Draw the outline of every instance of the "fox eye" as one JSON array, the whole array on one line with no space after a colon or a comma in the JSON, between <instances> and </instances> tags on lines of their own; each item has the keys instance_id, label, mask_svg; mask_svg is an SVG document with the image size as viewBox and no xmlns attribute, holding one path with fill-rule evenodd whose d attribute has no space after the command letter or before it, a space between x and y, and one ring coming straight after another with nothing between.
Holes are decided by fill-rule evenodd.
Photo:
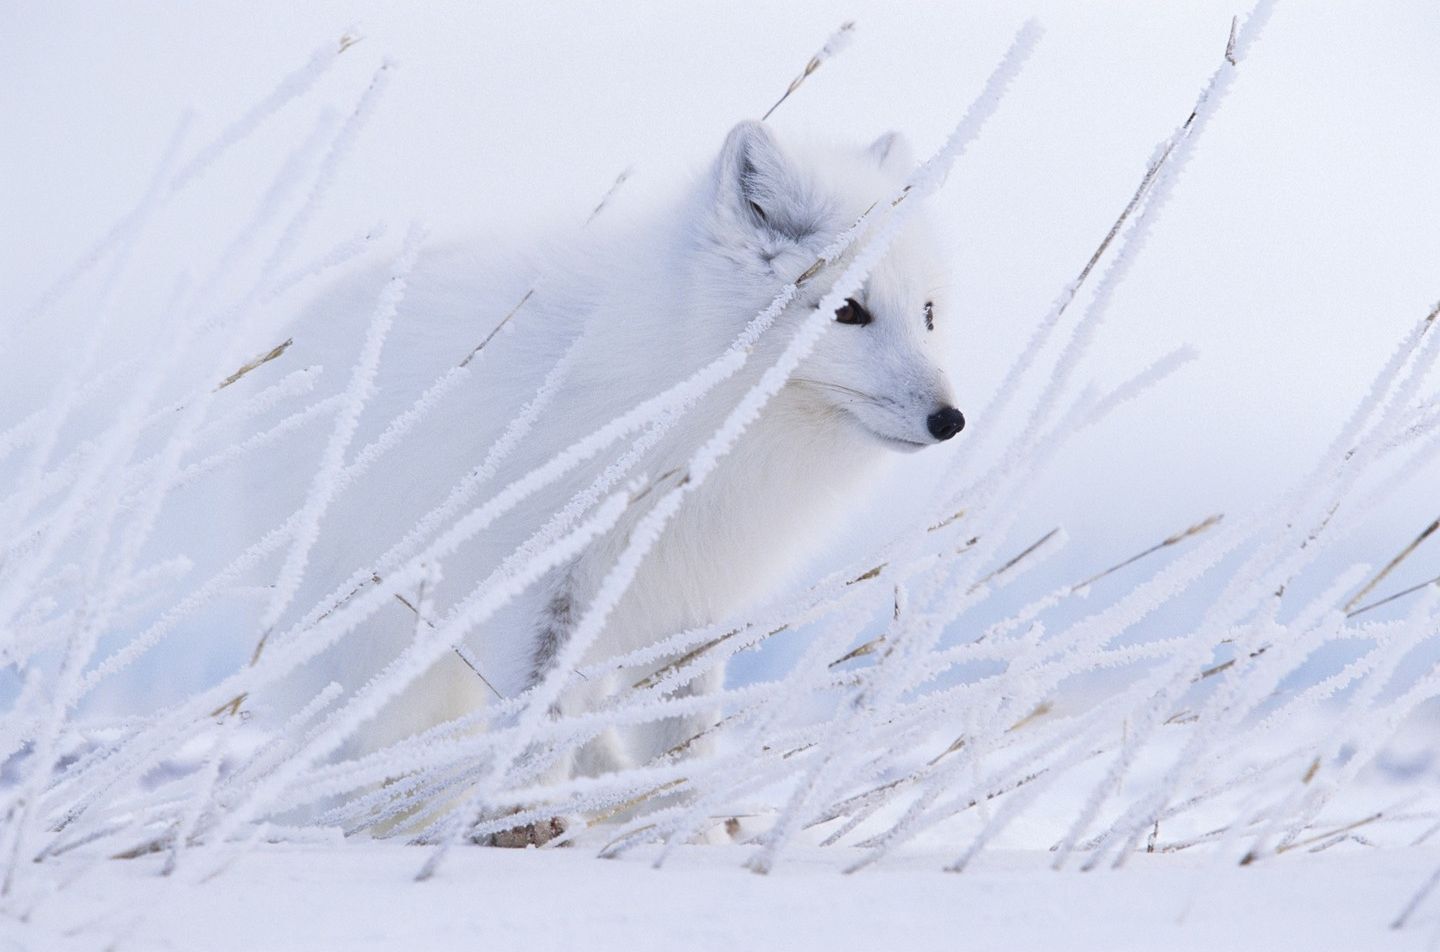
<instances>
[{"instance_id":1,"label":"fox eye","mask_svg":"<svg viewBox=\"0 0 1440 952\"><path fill-rule=\"evenodd\" d=\"M924 306L924 320L927 331L934 331L934 307L932 302L927 301Z\"/></svg>"},{"instance_id":2,"label":"fox eye","mask_svg":"<svg viewBox=\"0 0 1440 952\"><path fill-rule=\"evenodd\" d=\"M847 298L845 302L835 313L835 318L838 323L850 325L868 325L872 320L872 315L859 303L852 298Z\"/></svg>"}]
</instances>

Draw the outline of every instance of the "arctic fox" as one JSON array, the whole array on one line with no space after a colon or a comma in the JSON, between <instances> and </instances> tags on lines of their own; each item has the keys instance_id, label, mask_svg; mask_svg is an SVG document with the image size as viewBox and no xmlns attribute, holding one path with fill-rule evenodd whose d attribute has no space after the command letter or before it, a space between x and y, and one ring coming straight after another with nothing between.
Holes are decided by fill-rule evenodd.
<instances>
[{"instance_id":1,"label":"arctic fox","mask_svg":"<svg viewBox=\"0 0 1440 952\"><path fill-rule=\"evenodd\" d=\"M354 569L356 551L375 552L402 534L483 458L510 413L494 395L508 369L564 354L565 375L531 430L493 478L495 489L715 359L785 286L800 277L847 227L898 193L914 163L904 140L892 132L864 148L785 145L761 122L742 122L730 132L713 164L676 205L627 221L621 208L600 217L584 242L533 270L488 271L469 251L447 252L414 277L386 350L396 375L380 379L381 397L397 408L470 346L526 286L535 290L514 318L515 333L496 338L473 369L477 386L465 385L412 439L415 451L397 453L389 481L330 518L337 534L370 534L338 545L337 569ZM587 665L647 646L677 631L722 621L756 604L820 550L867 490L888 452L913 452L952 438L965 426L941 362L947 284L935 240L923 213L911 218L866 282L836 313L818 344L704 483L694 488L651 549L584 660ZM849 258L845 255L805 281L794 299L754 347L745 368L686 411L633 467L656 490L631 503L618 524L466 641L485 681L458 658L449 658L391 708L369 745L414 732L483 705L493 690L512 694L544 675L649 506L675 485L695 448L712 435L825 294ZM444 567L444 590L427 594L437 614L458 602L529 534L623 451L623 447L556 486ZM605 733L570 754L554 773L593 775L648 761L708 726L698 716ZM574 683L557 704L561 715L579 714L668 663L661 661ZM380 658L409 636L415 621L413 601L391 608L390 631L369 634ZM724 677L716 668L681 689L686 693L710 693Z\"/></svg>"},{"instance_id":2,"label":"arctic fox","mask_svg":"<svg viewBox=\"0 0 1440 952\"><path fill-rule=\"evenodd\" d=\"M910 226L859 291L834 314L834 326L712 474L675 515L646 558L591 651L593 662L644 647L671 633L723 620L767 594L831 536L887 451L911 452L954 437L965 425L940 362L935 322L944 320L943 277L930 234L921 222ZM618 379L662 380L714 358L775 295L814 263L819 253L874 203L895 196L914 165L900 136L889 134L867 148L806 153L783 148L765 125L745 121L731 132L684 220L684 231L662 278L626 282L594 305L574 380L578 392L602 393ZM553 578L534 625L536 636L530 678L541 677L645 510L632 506L619 525ZM688 740L706 724L690 717L598 739L578 752L572 769L592 775L650 759ZM649 458L644 471L656 475L679 472L697 445L715 431L754 379L753 372L703 402ZM844 263L842 258L790 306L750 360L756 372L773 362L794 323L810 313ZM560 704L562 714L576 714L667 663L577 683ZM717 689L724 673L717 667L681 689L689 694Z\"/></svg>"}]
</instances>

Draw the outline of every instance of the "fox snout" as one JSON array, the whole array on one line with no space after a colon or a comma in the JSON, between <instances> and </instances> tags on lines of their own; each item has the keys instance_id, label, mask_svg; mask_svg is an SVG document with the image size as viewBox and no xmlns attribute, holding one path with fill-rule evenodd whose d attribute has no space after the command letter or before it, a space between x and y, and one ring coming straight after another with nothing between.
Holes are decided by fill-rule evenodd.
<instances>
[{"instance_id":1,"label":"fox snout","mask_svg":"<svg viewBox=\"0 0 1440 952\"><path fill-rule=\"evenodd\" d=\"M953 407L945 406L930 415L927 419L927 428L930 434L938 441L942 442L950 439L962 431L965 425L965 420L962 412Z\"/></svg>"}]
</instances>

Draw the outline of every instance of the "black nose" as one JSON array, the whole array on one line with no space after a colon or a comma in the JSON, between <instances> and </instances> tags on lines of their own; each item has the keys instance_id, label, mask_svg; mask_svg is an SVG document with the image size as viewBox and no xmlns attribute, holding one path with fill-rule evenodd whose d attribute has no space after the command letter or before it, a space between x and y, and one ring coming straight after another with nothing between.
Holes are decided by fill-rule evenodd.
<instances>
[{"instance_id":1,"label":"black nose","mask_svg":"<svg viewBox=\"0 0 1440 952\"><path fill-rule=\"evenodd\" d=\"M928 431L938 441L944 441L951 438L963 430L965 423L964 416L959 410L952 407L946 407L928 416L927 421Z\"/></svg>"}]
</instances>

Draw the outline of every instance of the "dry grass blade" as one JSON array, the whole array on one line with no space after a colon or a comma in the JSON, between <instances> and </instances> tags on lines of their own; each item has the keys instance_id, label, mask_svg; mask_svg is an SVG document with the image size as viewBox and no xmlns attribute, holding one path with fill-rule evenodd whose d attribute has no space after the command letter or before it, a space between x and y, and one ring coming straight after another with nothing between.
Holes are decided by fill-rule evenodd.
<instances>
[{"instance_id":1,"label":"dry grass blade","mask_svg":"<svg viewBox=\"0 0 1440 952\"><path fill-rule=\"evenodd\" d=\"M248 697L248 692L241 692L231 700L221 705L210 712L208 716L212 718L219 718L239 715L244 702Z\"/></svg>"},{"instance_id":2,"label":"dry grass blade","mask_svg":"<svg viewBox=\"0 0 1440 952\"><path fill-rule=\"evenodd\" d=\"M844 655L829 663L828 668L833 668L850 660L870 654L886 643L886 636L882 634L864 643L848 652ZM901 614L900 586L896 585L893 603L892 621L898 621Z\"/></svg>"},{"instance_id":3,"label":"dry grass blade","mask_svg":"<svg viewBox=\"0 0 1440 952\"><path fill-rule=\"evenodd\" d=\"M1377 812L1366 817L1343 826L1277 847L1275 851L1277 855L1285 852L1328 840L1338 835L1348 833L1353 830L1381 819L1386 815L1382 812Z\"/></svg>"},{"instance_id":4,"label":"dry grass blade","mask_svg":"<svg viewBox=\"0 0 1440 952\"><path fill-rule=\"evenodd\" d=\"M468 366L484 347L488 345L494 338L514 317L536 292L532 286L505 316L469 354L459 362L458 366L463 368Z\"/></svg>"},{"instance_id":5,"label":"dry grass blade","mask_svg":"<svg viewBox=\"0 0 1440 952\"><path fill-rule=\"evenodd\" d=\"M794 79L784 93L762 116L762 121L767 120L803 83L814 72L827 60L842 50L852 37L855 21L847 21L829 38L824 46L807 63L799 76ZM510 321L534 293L535 288L531 287L511 310L471 352L459 364L460 368L468 366L478 354ZM608 205L616 192L633 174L633 168L627 168L620 173L583 223L587 227ZM823 266L824 261L819 261L795 283L803 283Z\"/></svg>"},{"instance_id":6,"label":"dry grass blade","mask_svg":"<svg viewBox=\"0 0 1440 952\"><path fill-rule=\"evenodd\" d=\"M854 21L846 21L830 37L820 51L810 58L799 75L794 78L779 99L762 115L761 120L765 121L796 91L803 85L804 81L828 59L840 52L852 37L855 25Z\"/></svg>"},{"instance_id":7,"label":"dry grass blade","mask_svg":"<svg viewBox=\"0 0 1440 952\"><path fill-rule=\"evenodd\" d=\"M1172 139L1148 167L1131 198L1073 282L1072 287L1078 290L1088 278L1129 219L1139 207L1158 177L1161 170L1173 151L1176 142ZM1062 313L1074 297L1070 297L1060 309ZM1187 129L1194 116L1193 112L1185 125Z\"/></svg>"},{"instance_id":8,"label":"dry grass blade","mask_svg":"<svg viewBox=\"0 0 1440 952\"><path fill-rule=\"evenodd\" d=\"M832 668L859 657L869 655L885 643L886 638L882 635L868 641L853 649L842 656L829 663L828 667Z\"/></svg>"},{"instance_id":9,"label":"dry grass blade","mask_svg":"<svg viewBox=\"0 0 1440 952\"><path fill-rule=\"evenodd\" d=\"M887 563L881 563L846 583L847 586L852 585L871 580L879 576L885 568Z\"/></svg>"},{"instance_id":10,"label":"dry grass blade","mask_svg":"<svg viewBox=\"0 0 1440 952\"><path fill-rule=\"evenodd\" d=\"M651 688L661 680L665 675L677 670L738 633L740 629L735 629L725 634L709 640L689 651L647 676L634 683L631 687L636 690L643 690Z\"/></svg>"},{"instance_id":11,"label":"dry grass blade","mask_svg":"<svg viewBox=\"0 0 1440 952\"><path fill-rule=\"evenodd\" d=\"M280 357L293 343L293 338L289 338L265 353L247 362L217 385L214 389L217 392L235 383L249 373L267 363Z\"/></svg>"},{"instance_id":12,"label":"dry grass blade","mask_svg":"<svg viewBox=\"0 0 1440 952\"><path fill-rule=\"evenodd\" d=\"M1012 733L1020 730L1051 713L1054 708L1053 702L1043 701L1036 706L1031 712L1007 728L1007 733Z\"/></svg>"},{"instance_id":13,"label":"dry grass blade","mask_svg":"<svg viewBox=\"0 0 1440 952\"><path fill-rule=\"evenodd\" d=\"M1391 928L1396 930L1404 928L1409 919L1440 883L1440 868L1437 868L1425 883L1410 900L1402 911L1391 924Z\"/></svg>"},{"instance_id":14,"label":"dry grass blade","mask_svg":"<svg viewBox=\"0 0 1440 952\"><path fill-rule=\"evenodd\" d=\"M1347 613L1347 618L1352 618L1420 591L1432 585L1440 585L1440 575L1428 580L1356 609Z\"/></svg>"},{"instance_id":15,"label":"dry grass blade","mask_svg":"<svg viewBox=\"0 0 1440 952\"><path fill-rule=\"evenodd\" d=\"M459 367L467 367L474 359L516 315L533 296L536 289L532 285L505 316L459 363ZM619 174L583 223L582 228L592 223L604 210L609 204L618 190L629 180L633 173L633 168L626 168Z\"/></svg>"},{"instance_id":16,"label":"dry grass blade","mask_svg":"<svg viewBox=\"0 0 1440 952\"><path fill-rule=\"evenodd\" d=\"M480 670L473 658L461 646L457 645L453 648L455 653L466 665L499 700L508 700Z\"/></svg>"},{"instance_id":17,"label":"dry grass blade","mask_svg":"<svg viewBox=\"0 0 1440 952\"><path fill-rule=\"evenodd\" d=\"M1075 585L1072 590L1079 591L1110 575L1168 547L1174 546L1219 524L1223 518L1223 514L1215 514L1121 562L1114 565Z\"/></svg>"},{"instance_id":18,"label":"dry grass blade","mask_svg":"<svg viewBox=\"0 0 1440 952\"><path fill-rule=\"evenodd\" d=\"M681 479L675 485L680 486L686 485L689 480L689 473L682 467L676 467L662 474L629 498L629 504L633 505L642 500L663 483L680 475Z\"/></svg>"},{"instance_id":19,"label":"dry grass blade","mask_svg":"<svg viewBox=\"0 0 1440 952\"><path fill-rule=\"evenodd\" d=\"M1058 527L1048 532L998 568L983 577L972 585L970 591L974 591L989 582L1011 570L1042 547L1060 532Z\"/></svg>"},{"instance_id":20,"label":"dry grass blade","mask_svg":"<svg viewBox=\"0 0 1440 952\"><path fill-rule=\"evenodd\" d=\"M1039 549L1060 531L1058 527L1053 529L999 567L986 575L971 585L969 591L974 592L987 583L1009 571ZM862 644L831 662L828 666L832 668L846 662L872 653L887 643L887 635L883 634ZM885 567L884 562L845 584L850 585L871 580L879 576ZM977 540L973 539L956 552L962 552ZM895 612L895 618L899 616L899 604L897 600Z\"/></svg>"},{"instance_id":21,"label":"dry grass blade","mask_svg":"<svg viewBox=\"0 0 1440 952\"><path fill-rule=\"evenodd\" d=\"M651 799L688 782L684 777L666 782L626 800L586 820L586 827L591 828L606 822L623 813L634 808ZM607 849L614 845L617 840L606 845L602 850Z\"/></svg>"},{"instance_id":22,"label":"dry grass blade","mask_svg":"<svg viewBox=\"0 0 1440 952\"><path fill-rule=\"evenodd\" d=\"M725 725L737 719L741 715L737 713L729 715L693 734L687 738L675 744L660 754L651 759L650 764L656 764L663 763L674 759L688 750L698 741L714 733Z\"/></svg>"},{"instance_id":23,"label":"dry grass blade","mask_svg":"<svg viewBox=\"0 0 1440 952\"><path fill-rule=\"evenodd\" d=\"M454 645L453 650L456 655L481 681L497 699L503 700L507 699L481 671L475 661L461 645ZM416 615L417 621L422 622L431 630L435 630L436 626L432 620L421 615L419 608L398 592L393 597L399 602Z\"/></svg>"},{"instance_id":24,"label":"dry grass blade","mask_svg":"<svg viewBox=\"0 0 1440 952\"><path fill-rule=\"evenodd\" d=\"M966 510L960 509L949 517L927 528L927 531L932 532L937 531L955 522L964 517Z\"/></svg>"},{"instance_id":25,"label":"dry grass blade","mask_svg":"<svg viewBox=\"0 0 1440 952\"><path fill-rule=\"evenodd\" d=\"M1348 614L1387 577L1440 527L1440 517L1433 521L1373 577L1345 604L1344 609Z\"/></svg>"},{"instance_id":26,"label":"dry grass blade","mask_svg":"<svg viewBox=\"0 0 1440 952\"><path fill-rule=\"evenodd\" d=\"M1233 658L1203 670L1192 682L1202 680L1222 673L1234 667L1238 659ZM1270 645L1263 645L1255 650L1248 653L1247 657L1253 659L1266 653L1269 649ZM1188 721L1172 719L1166 723L1185 723ZM1180 712L1184 714L1189 712Z\"/></svg>"},{"instance_id":27,"label":"dry grass blade","mask_svg":"<svg viewBox=\"0 0 1440 952\"><path fill-rule=\"evenodd\" d=\"M963 735L958 737L945 749L927 762L926 767L932 767L944 758L963 749L966 744L966 737Z\"/></svg>"},{"instance_id":28,"label":"dry grass blade","mask_svg":"<svg viewBox=\"0 0 1440 952\"><path fill-rule=\"evenodd\" d=\"M633 684L632 688L638 690L648 689L659 683L667 675L680 669L741 632L744 628L736 628L704 643L689 651ZM767 633L768 637L786 629L789 625L783 625Z\"/></svg>"},{"instance_id":29,"label":"dry grass blade","mask_svg":"<svg viewBox=\"0 0 1440 952\"><path fill-rule=\"evenodd\" d=\"M633 166L622 170L585 220L584 225L588 226L608 205L617 191L633 174Z\"/></svg>"},{"instance_id":30,"label":"dry grass blade","mask_svg":"<svg viewBox=\"0 0 1440 952\"><path fill-rule=\"evenodd\" d=\"M613 858L618 855L618 849L630 841L637 839L648 831L657 829L657 824L650 823L625 832L608 842L598 850L596 855L600 858Z\"/></svg>"}]
</instances>

